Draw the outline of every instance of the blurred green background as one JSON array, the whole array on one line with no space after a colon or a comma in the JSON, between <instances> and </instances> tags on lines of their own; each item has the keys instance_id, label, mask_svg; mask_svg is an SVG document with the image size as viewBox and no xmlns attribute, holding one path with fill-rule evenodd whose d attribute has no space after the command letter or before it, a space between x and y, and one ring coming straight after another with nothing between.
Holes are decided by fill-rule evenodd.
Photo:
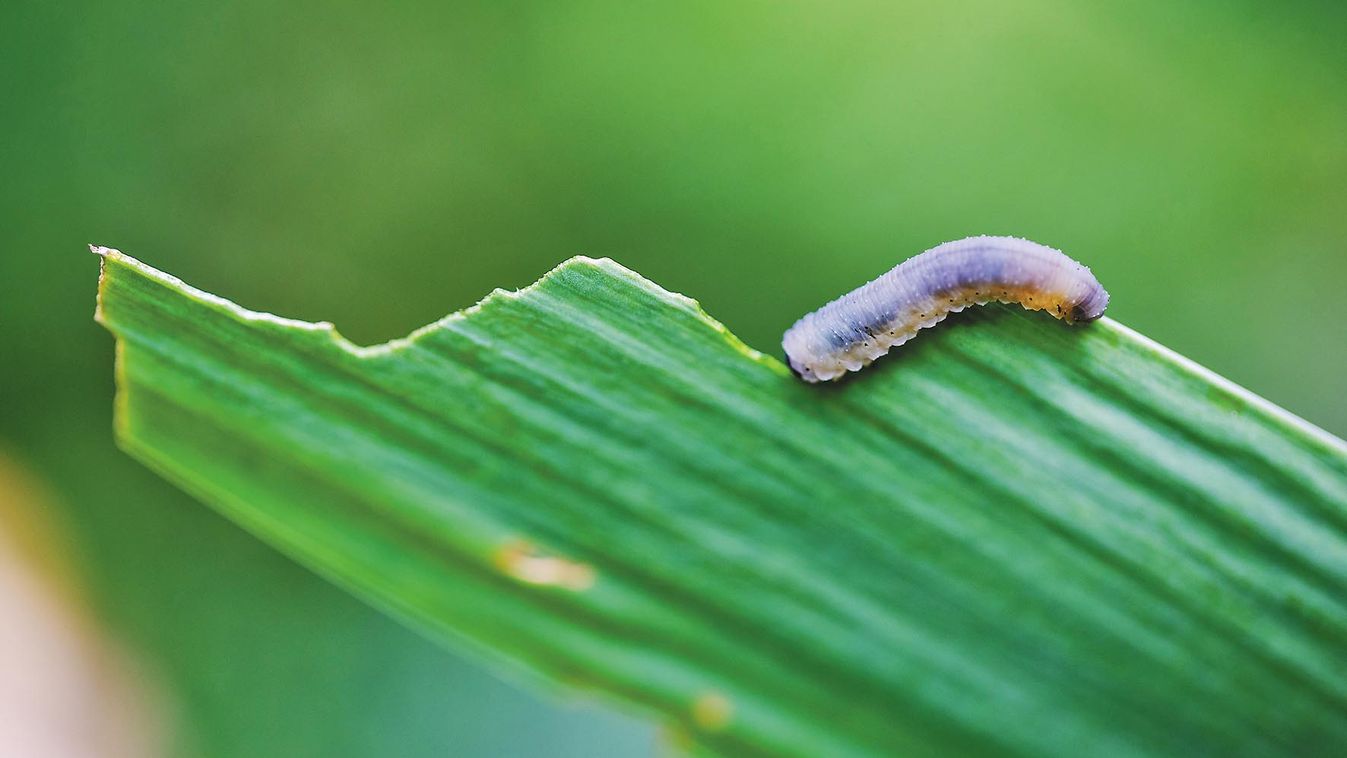
<instances>
[{"instance_id":1,"label":"blurred green background","mask_svg":"<svg viewBox=\"0 0 1347 758\"><path fill-rule=\"evenodd\" d=\"M108 244L248 307L335 324L360 344L400 336L499 287L523 286L569 255L611 256L669 288L691 295L754 347L777 354L779 333L802 313L937 242L978 233L1016 234L1059 247L1090 265L1114 295L1109 314L1337 434L1347 434L1347 298L1347 14L1339 4L1225 2L683 3L19 2L0 7L4 116L0 160L0 450L47 484L98 618L166 695L177 754L215 756L650 755L658 749L654 727L565 693L541 693L433 646L315 578L162 482L112 447L112 339L91 321L97 264L83 244Z\"/></svg>"}]
</instances>

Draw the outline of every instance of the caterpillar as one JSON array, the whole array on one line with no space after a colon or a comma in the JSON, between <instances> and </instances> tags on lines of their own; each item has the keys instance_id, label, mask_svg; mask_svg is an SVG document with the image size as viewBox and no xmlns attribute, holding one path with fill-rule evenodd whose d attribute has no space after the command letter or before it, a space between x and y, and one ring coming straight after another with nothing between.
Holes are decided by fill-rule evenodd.
<instances>
[{"instance_id":1,"label":"caterpillar","mask_svg":"<svg viewBox=\"0 0 1347 758\"><path fill-rule=\"evenodd\" d=\"M1110 297L1088 268L1056 249L1015 237L977 236L941 244L904 261L885 274L802 317L784 334L782 343L790 369L804 381L812 383L834 380L864 367L912 338L921 329L935 325L950 313L994 301L1017 303L1030 310L1042 310L1069 323L1092 321L1102 316Z\"/></svg>"}]
</instances>

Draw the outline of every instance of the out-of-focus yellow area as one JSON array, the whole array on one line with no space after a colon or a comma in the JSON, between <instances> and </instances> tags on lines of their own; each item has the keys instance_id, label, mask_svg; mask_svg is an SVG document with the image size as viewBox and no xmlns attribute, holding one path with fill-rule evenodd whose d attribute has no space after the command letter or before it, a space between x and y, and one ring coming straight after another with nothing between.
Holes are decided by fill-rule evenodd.
<instances>
[{"instance_id":1,"label":"out-of-focus yellow area","mask_svg":"<svg viewBox=\"0 0 1347 758\"><path fill-rule=\"evenodd\" d=\"M207 3L60 0L0 6L0 170L0 438L47 483L93 618L154 672L177 720L171 751L189 755L643 755L653 751L653 729L599 707L558 707L428 644L268 550L115 450L111 430L112 339L92 322L96 262L84 245L108 244L249 307L335 324L362 344L400 336L499 287L522 286L570 255L609 256L700 302L751 346L776 354L780 333L798 316L935 243L975 234L1015 234L1057 247L1092 267L1114 298L1109 314L1340 435L1345 433L1347 258L1347 13L1334 3L1092 3L1073 1L914 3L687 2Z\"/></svg>"},{"instance_id":2,"label":"out-of-focus yellow area","mask_svg":"<svg viewBox=\"0 0 1347 758\"><path fill-rule=\"evenodd\" d=\"M51 502L31 476L0 450L0 753L31 758L155 758L164 754L165 715L152 692L152 679L139 670L118 644L90 620L77 579L67 562L59 531L49 523Z\"/></svg>"}]
</instances>

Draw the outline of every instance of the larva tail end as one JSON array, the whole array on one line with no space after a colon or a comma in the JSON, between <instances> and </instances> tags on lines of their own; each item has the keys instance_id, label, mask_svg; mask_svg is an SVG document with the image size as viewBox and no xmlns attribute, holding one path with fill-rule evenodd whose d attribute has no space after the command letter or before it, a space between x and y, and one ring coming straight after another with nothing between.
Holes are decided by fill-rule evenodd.
<instances>
[{"instance_id":1,"label":"larva tail end","mask_svg":"<svg viewBox=\"0 0 1347 758\"><path fill-rule=\"evenodd\" d=\"M1101 287L1096 286L1089 296L1072 307L1070 311L1070 321L1074 323L1083 323L1096 320L1102 316L1109 302L1109 294Z\"/></svg>"}]
</instances>

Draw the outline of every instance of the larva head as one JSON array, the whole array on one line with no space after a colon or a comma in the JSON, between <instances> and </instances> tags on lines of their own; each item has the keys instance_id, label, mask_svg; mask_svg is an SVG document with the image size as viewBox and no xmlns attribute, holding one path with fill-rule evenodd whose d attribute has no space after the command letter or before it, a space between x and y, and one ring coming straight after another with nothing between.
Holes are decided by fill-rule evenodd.
<instances>
[{"instance_id":1,"label":"larva head","mask_svg":"<svg viewBox=\"0 0 1347 758\"><path fill-rule=\"evenodd\" d=\"M790 353L786 352L784 357L787 365L793 374L798 378L810 383L816 383L822 380L817 375L812 368L802 363L791 357Z\"/></svg>"},{"instance_id":2,"label":"larva head","mask_svg":"<svg viewBox=\"0 0 1347 758\"><path fill-rule=\"evenodd\" d=\"M833 378L831 374L826 373L827 358L832 352L813 327L812 314L801 319L783 335L782 343L787 365L796 376L809 383L815 383Z\"/></svg>"}]
</instances>

